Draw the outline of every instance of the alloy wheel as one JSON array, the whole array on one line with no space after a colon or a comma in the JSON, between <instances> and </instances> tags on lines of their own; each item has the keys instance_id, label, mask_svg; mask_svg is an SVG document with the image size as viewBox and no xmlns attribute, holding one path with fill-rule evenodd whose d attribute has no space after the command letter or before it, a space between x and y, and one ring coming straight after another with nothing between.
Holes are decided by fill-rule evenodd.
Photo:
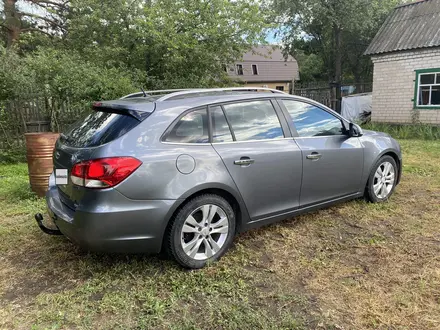
<instances>
[{"instance_id":1,"label":"alloy wheel","mask_svg":"<svg viewBox=\"0 0 440 330\"><path fill-rule=\"evenodd\" d=\"M196 209L186 218L181 233L181 245L185 253L190 257L196 260L205 260L215 255L222 247L225 243L228 236L229 226L229 220L224 210L219 206L212 204L205 204Z\"/></svg>"},{"instance_id":2,"label":"alloy wheel","mask_svg":"<svg viewBox=\"0 0 440 330\"><path fill-rule=\"evenodd\" d=\"M395 171L394 167L391 163L386 161L380 164L377 169L374 176L373 189L374 193L377 198L383 199L388 197L391 192L395 182Z\"/></svg>"}]
</instances>

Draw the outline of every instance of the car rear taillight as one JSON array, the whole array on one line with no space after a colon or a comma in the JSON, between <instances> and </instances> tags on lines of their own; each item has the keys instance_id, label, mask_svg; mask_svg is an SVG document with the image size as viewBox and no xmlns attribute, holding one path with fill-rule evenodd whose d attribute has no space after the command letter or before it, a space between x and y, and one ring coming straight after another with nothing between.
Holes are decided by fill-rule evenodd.
<instances>
[{"instance_id":1,"label":"car rear taillight","mask_svg":"<svg viewBox=\"0 0 440 330\"><path fill-rule=\"evenodd\" d=\"M135 158L131 157L112 157L110 158L104 158L84 161L76 164L72 167L71 174L71 180L73 184L90 188L108 188L116 185L125 179L135 171L142 163L142 162Z\"/></svg>"}]
</instances>

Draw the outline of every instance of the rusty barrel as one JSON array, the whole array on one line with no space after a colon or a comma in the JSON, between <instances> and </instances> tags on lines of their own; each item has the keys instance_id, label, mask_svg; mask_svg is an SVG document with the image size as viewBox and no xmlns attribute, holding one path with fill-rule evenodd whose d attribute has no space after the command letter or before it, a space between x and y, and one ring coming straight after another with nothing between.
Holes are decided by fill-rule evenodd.
<instances>
[{"instance_id":1,"label":"rusty barrel","mask_svg":"<svg viewBox=\"0 0 440 330\"><path fill-rule=\"evenodd\" d=\"M55 143L59 136L58 133L43 132L45 133L25 133L28 169L31 188L38 196L43 197L47 191L49 178L53 170L53 151Z\"/></svg>"}]
</instances>

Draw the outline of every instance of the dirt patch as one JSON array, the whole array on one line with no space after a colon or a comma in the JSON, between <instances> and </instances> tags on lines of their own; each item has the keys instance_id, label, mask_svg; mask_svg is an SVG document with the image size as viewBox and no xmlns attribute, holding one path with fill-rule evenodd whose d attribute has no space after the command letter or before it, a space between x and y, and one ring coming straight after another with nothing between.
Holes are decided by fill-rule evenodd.
<instances>
[{"instance_id":1,"label":"dirt patch","mask_svg":"<svg viewBox=\"0 0 440 330\"><path fill-rule=\"evenodd\" d=\"M27 263L28 258L20 262L16 261L9 263L1 263L2 269L8 268L8 272L10 280L3 287L3 293L0 297L3 302L23 302L31 300L41 293L55 293L70 289L74 287L80 282L84 281L88 277L83 275L79 277L73 278L68 273L64 273L57 270L58 263L49 264L50 268L46 267L38 261L38 254L34 254L32 262Z\"/></svg>"},{"instance_id":2,"label":"dirt patch","mask_svg":"<svg viewBox=\"0 0 440 330\"><path fill-rule=\"evenodd\" d=\"M27 300L36 296L43 292L52 293L60 292L74 287L74 284L70 283L61 283L58 281L52 279L47 275L40 278L24 278L20 279L14 287L9 289L1 296L1 300L7 303L19 300Z\"/></svg>"}]
</instances>

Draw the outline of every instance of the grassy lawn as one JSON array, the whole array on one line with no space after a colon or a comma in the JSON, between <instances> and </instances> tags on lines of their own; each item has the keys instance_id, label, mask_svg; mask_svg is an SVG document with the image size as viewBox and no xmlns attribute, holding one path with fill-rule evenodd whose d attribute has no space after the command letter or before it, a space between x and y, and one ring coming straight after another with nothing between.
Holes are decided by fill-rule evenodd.
<instances>
[{"instance_id":1,"label":"grassy lawn","mask_svg":"<svg viewBox=\"0 0 440 330\"><path fill-rule=\"evenodd\" d=\"M53 237L43 234L34 223L33 213L44 211L44 202L29 192L26 164L0 165L0 314L0 329L96 329L142 329L146 328L167 329L272 329L440 329L440 141L401 140L404 153L404 173L402 181L390 201L383 204L369 204L362 201L352 201L243 234L235 239L235 245L220 262L200 271L184 271L172 262L155 257L133 256L104 256L80 251L63 237Z\"/></svg>"}]
</instances>

